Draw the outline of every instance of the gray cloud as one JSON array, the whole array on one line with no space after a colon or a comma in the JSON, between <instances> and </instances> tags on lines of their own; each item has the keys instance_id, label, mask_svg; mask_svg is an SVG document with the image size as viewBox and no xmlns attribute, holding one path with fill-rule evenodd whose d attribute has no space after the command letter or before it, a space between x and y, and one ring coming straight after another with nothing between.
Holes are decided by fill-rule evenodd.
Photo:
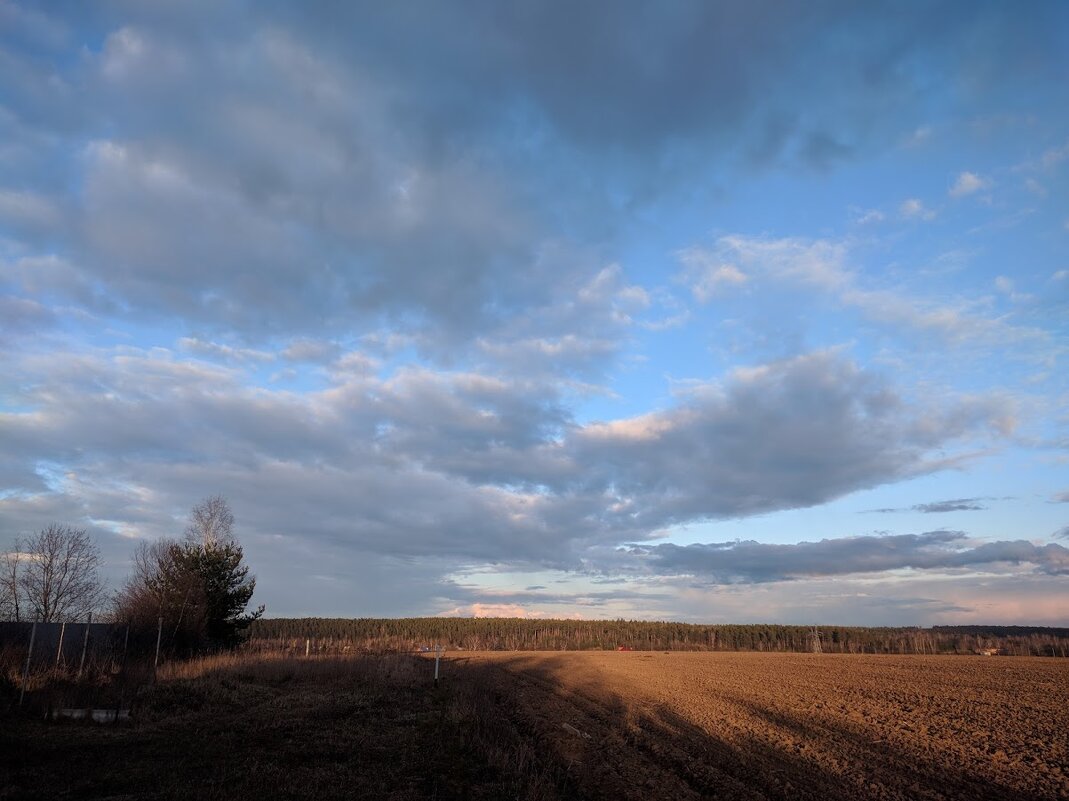
<instances>
[{"instance_id":1,"label":"gray cloud","mask_svg":"<svg viewBox=\"0 0 1069 801\"><path fill-rule=\"evenodd\" d=\"M172 353L125 351L110 356L27 354L7 365L21 410L0 413L5 472L22 492L75 505L61 519L121 521L120 529L143 535L173 534L174 519L201 496L220 491L232 500L252 530L312 538L354 550L404 558L442 558L577 566L588 547L648 537L667 524L815 505L849 492L952 466L957 458L944 452L959 439L997 430L1008 412L1000 402L975 398L929 407L907 406L888 386L830 352L738 371L724 382L695 388L664 412L580 426L547 384L470 372L443 373L409 366L384 377L343 367L323 390L299 393L248 386L244 368L174 360ZM11 513L24 502L18 496L0 499L0 512Z\"/></svg>"},{"instance_id":2,"label":"gray cloud","mask_svg":"<svg viewBox=\"0 0 1069 801\"><path fill-rule=\"evenodd\" d=\"M0 187L0 197L27 245L59 251L76 277L55 275L44 291L105 290L123 316L173 315L194 326L259 339L291 334L367 333L385 323L419 333L446 355L464 343L492 341L527 309L549 306L555 287L594 277L607 259L543 258L562 243L603 249L646 201L704 168L710 146L725 154L727 163L797 161L823 170L868 149L888 146L904 127L918 126L941 82L917 78L932 73L987 92L1057 70L1059 7L1043 6L1026 15L950 2L912 10L856 9L833 1L802 10L789 3L675 4L667 8L592 2L579 8L532 3L475 2L462 15L429 2L400 10L360 3L327 7L298 4L223 8L198 4L170 10L133 4L51 7L46 12L5 4L9 32L2 80L8 102L3 159L13 181L35 185L33 193ZM602 361L614 351L610 343L573 343L574 329L532 335L531 351L570 347L577 363ZM824 69L829 42L834 43L837 70Z\"/></svg>"},{"instance_id":3,"label":"gray cloud","mask_svg":"<svg viewBox=\"0 0 1069 801\"><path fill-rule=\"evenodd\" d=\"M599 391L627 345L688 315L669 289L639 286L619 257L668 210L657 205L678 188L687 215L703 207L690 201L772 165L827 170L886 146L942 102L941 85L975 86L985 98L1038 72L1057 72L1057 6L1020 13L948 3L908 11L819 3L802 11L789 3L677 4L662 9L597 2L576 6L476 1L461 14L436 3L237 6L127 3L0 7L0 245L0 370L0 517L5 530L19 531L55 520L89 523L121 565L131 538L174 534L192 502L218 491L230 497L264 574L281 581L292 563L327 589L347 580L301 549L320 547L331 561L382 572L359 601L371 603L409 570L422 587L464 564L494 562L575 567L595 548L653 537L664 525L812 506L851 492L965 463L971 441L1010 432L1013 406L994 396L904 399L894 388L832 352L773 362L697 386L647 415L590 423L573 418L574 395ZM860 285L845 287L844 304L886 319L960 332L962 341L1006 334ZM648 253L635 256L635 271L657 272ZM301 591L286 589L289 608L300 611ZM963 114L973 107L965 89L955 96ZM157 350L114 346L150 342Z\"/></svg>"},{"instance_id":4,"label":"gray cloud","mask_svg":"<svg viewBox=\"0 0 1069 801\"><path fill-rule=\"evenodd\" d=\"M975 498L971 499L958 499L919 504L913 507L914 511L919 511L925 513L941 513L957 511L973 511L987 509L978 502L983 499Z\"/></svg>"},{"instance_id":5,"label":"gray cloud","mask_svg":"<svg viewBox=\"0 0 1069 801\"><path fill-rule=\"evenodd\" d=\"M285 9L285 23L336 44L350 44L354 63L382 65L403 80L418 78L442 93L449 103L430 104L423 119L441 137L455 125L484 125L495 109L519 105L532 123L548 126L571 142L596 148L650 149L673 139L708 138L745 129L752 139L755 128L774 120L786 145L817 150L829 127L848 131L854 137L872 136L872 118L886 114L874 97L906 97L929 90L910 68L948 70L962 80L979 73L999 85L1008 78L1001 72L1055 71L1038 59L1025 64L995 57L1009 50L1056 52L1057 41L1043 25L1058 14L1049 7L1035 19L1022 20L1019 15L999 14L998 36L963 3L944 3L910 11L853 8L837 2L819 3L803 12L787 2L724 4L680 3L654 9L635 3L591 2L578 9L524 1L504 7L492 2L469 3L462 30L449 11L429 3L417 14L401 12L369 14L358 3L348 7L344 17ZM845 74L828 75L814 56L834 41ZM415 48L422 58L390 63L392 54Z\"/></svg>"},{"instance_id":6,"label":"gray cloud","mask_svg":"<svg viewBox=\"0 0 1069 801\"><path fill-rule=\"evenodd\" d=\"M981 502L994 499L988 497L953 499L918 504L908 507L887 508L875 509L866 511L878 513L891 513L911 511L926 513L943 513L961 511L977 511L987 509Z\"/></svg>"},{"instance_id":7,"label":"gray cloud","mask_svg":"<svg viewBox=\"0 0 1069 801\"><path fill-rule=\"evenodd\" d=\"M1001 430L1012 416L1009 408L996 399L965 398L947 408L910 408L885 384L831 353L815 353L749 370L739 370L728 383L697 388L675 408L634 418L589 426L576 434L573 448L582 467L572 480L580 486L608 487L618 496L622 515L651 526L704 517L730 517L814 505L849 492L945 467L952 462L927 456L937 445L983 429Z\"/></svg>"},{"instance_id":8,"label":"gray cloud","mask_svg":"<svg viewBox=\"0 0 1069 801\"><path fill-rule=\"evenodd\" d=\"M0 343L37 333L54 327L58 321L53 310L33 300L11 296L0 296Z\"/></svg>"},{"instance_id":9,"label":"gray cloud","mask_svg":"<svg viewBox=\"0 0 1069 801\"><path fill-rule=\"evenodd\" d=\"M670 544L632 546L628 553L643 568L659 573L683 573L696 575L718 583L757 583L886 571L910 568L924 570L934 569L987 568L1009 565L1033 564L1037 571L1051 575L1069 575L1069 549L1053 544L1038 546L1025 540L976 543L961 532L939 530L921 534L850 537L792 544L767 544L749 541L684 545Z\"/></svg>"}]
</instances>

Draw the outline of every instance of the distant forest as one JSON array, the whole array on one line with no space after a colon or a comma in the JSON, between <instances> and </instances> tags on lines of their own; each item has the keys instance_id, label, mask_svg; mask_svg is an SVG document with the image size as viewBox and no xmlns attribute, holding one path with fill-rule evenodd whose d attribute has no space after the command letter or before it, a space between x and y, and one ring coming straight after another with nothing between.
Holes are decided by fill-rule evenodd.
<instances>
[{"instance_id":1,"label":"distant forest","mask_svg":"<svg viewBox=\"0 0 1069 801\"><path fill-rule=\"evenodd\" d=\"M321 653L352 651L414 651L441 645L453 650L651 650L807 652L819 649L826 653L913 654L972 654L995 648L1003 655L1069 656L1069 628L1005 626L938 626L923 628L761 625L702 625L667 622L566 620L499 618L408 618L402 619L276 618L255 620L251 625L249 647L255 649Z\"/></svg>"}]
</instances>

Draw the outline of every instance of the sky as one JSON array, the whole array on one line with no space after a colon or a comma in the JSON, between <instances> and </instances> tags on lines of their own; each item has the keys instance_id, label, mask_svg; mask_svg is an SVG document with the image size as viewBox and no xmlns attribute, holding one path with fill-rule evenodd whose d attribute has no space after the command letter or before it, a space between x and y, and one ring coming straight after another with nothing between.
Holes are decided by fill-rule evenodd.
<instances>
[{"instance_id":1,"label":"sky","mask_svg":"<svg viewBox=\"0 0 1069 801\"><path fill-rule=\"evenodd\" d=\"M139 542L181 536L191 507L210 495L226 497L268 616L474 615L862 625L1069 624L1069 5L1060 2L514 2L0 2L0 548L52 522L87 528L101 549L106 581L118 588Z\"/></svg>"}]
</instances>

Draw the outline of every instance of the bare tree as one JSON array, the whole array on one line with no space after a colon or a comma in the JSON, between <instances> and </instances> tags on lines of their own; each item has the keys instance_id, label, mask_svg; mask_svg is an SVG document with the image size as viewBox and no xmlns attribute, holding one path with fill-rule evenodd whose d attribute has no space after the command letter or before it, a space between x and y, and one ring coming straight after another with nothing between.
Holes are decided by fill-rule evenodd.
<instances>
[{"instance_id":1,"label":"bare tree","mask_svg":"<svg viewBox=\"0 0 1069 801\"><path fill-rule=\"evenodd\" d=\"M203 582L200 577L186 570L180 561L182 546L175 541L163 539L151 543L142 542L134 553L134 571L113 601L116 618L130 623L136 628L146 630L155 626L157 618L161 618L172 643L195 642L200 636L205 624L206 607Z\"/></svg>"},{"instance_id":2,"label":"bare tree","mask_svg":"<svg viewBox=\"0 0 1069 801\"><path fill-rule=\"evenodd\" d=\"M21 601L19 585L19 567L22 555L19 549L19 544L17 540L11 551L0 555L0 620L12 620L17 622L21 620Z\"/></svg>"},{"instance_id":3,"label":"bare tree","mask_svg":"<svg viewBox=\"0 0 1069 801\"><path fill-rule=\"evenodd\" d=\"M79 619L98 607L103 598L103 588L98 576L99 551L85 530L57 524L52 524L16 544L16 550L22 554L17 571L17 583L25 612L32 614L35 620L46 622Z\"/></svg>"},{"instance_id":4,"label":"bare tree","mask_svg":"<svg viewBox=\"0 0 1069 801\"><path fill-rule=\"evenodd\" d=\"M216 495L208 498L195 506L191 512L189 525L186 530L186 540L206 548L216 548L233 542L232 529L234 522L234 517L227 502L222 496Z\"/></svg>"}]
</instances>

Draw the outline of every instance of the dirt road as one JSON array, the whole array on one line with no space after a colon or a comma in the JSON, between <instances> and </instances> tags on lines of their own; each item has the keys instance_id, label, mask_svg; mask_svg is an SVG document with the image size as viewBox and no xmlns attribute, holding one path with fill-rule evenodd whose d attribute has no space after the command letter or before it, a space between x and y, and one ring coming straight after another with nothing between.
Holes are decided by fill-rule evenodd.
<instances>
[{"instance_id":1,"label":"dirt road","mask_svg":"<svg viewBox=\"0 0 1069 801\"><path fill-rule=\"evenodd\" d=\"M507 653L451 654L458 677L479 675L510 723L564 764L573 795L592 798L1005 799L1069 799L1069 662L1054 659L727 653L645 653L641 652Z\"/></svg>"}]
</instances>

